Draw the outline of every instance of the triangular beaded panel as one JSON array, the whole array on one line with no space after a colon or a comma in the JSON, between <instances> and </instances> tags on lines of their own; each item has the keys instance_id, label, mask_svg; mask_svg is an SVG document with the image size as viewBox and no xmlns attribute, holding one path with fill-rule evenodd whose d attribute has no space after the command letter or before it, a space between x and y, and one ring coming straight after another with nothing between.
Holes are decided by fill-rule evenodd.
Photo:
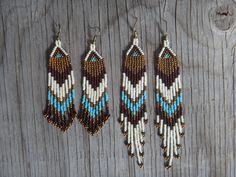
<instances>
[{"instance_id":1,"label":"triangular beaded panel","mask_svg":"<svg viewBox=\"0 0 236 177\"><path fill-rule=\"evenodd\" d=\"M83 124L87 131L93 135L94 134L98 132L108 119L109 117L108 99L107 86L107 76L105 68L104 59L99 56L96 51L90 51L87 56L83 63L83 67L82 71L83 77L82 85L83 89L81 102L79 111L78 116L78 118L82 124Z\"/></svg>"},{"instance_id":2,"label":"triangular beaded panel","mask_svg":"<svg viewBox=\"0 0 236 177\"><path fill-rule=\"evenodd\" d=\"M124 135L126 136L126 142L128 146L129 155L133 156L134 154L137 158L137 162L141 167L143 164L143 159L144 151L143 147L144 143L145 125L147 119L146 106L145 101L147 97L146 87L147 83L146 67L145 58L143 53L139 47L133 44L128 51L126 56L123 62L122 75L121 99L120 104L120 111L121 115L120 119Z\"/></svg>"},{"instance_id":3,"label":"triangular beaded panel","mask_svg":"<svg viewBox=\"0 0 236 177\"><path fill-rule=\"evenodd\" d=\"M48 64L48 86L47 105L44 114L45 118L51 123L63 131L67 130L71 125L74 119L76 114L74 106L74 99L75 95L74 88L74 76L70 60L68 56L61 47L56 46L50 56Z\"/></svg>"},{"instance_id":4,"label":"triangular beaded panel","mask_svg":"<svg viewBox=\"0 0 236 177\"><path fill-rule=\"evenodd\" d=\"M169 47L164 47L156 62L156 111L157 115L156 120L160 135L162 139L162 146L164 150L165 166L168 168L172 166L172 162L174 157L179 157L178 149L180 145L180 136L182 136L184 132L183 130L184 122L182 111L182 96L180 76L179 68L179 64L176 56L173 52Z\"/></svg>"}]
</instances>

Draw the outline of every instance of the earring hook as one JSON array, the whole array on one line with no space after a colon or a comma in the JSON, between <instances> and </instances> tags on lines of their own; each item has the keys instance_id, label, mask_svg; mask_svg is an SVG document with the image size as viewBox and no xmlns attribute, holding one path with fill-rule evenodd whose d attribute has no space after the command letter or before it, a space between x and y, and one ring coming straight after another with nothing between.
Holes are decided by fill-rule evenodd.
<instances>
[{"instance_id":1,"label":"earring hook","mask_svg":"<svg viewBox=\"0 0 236 177\"><path fill-rule=\"evenodd\" d=\"M136 16L132 16L135 18L135 22L132 28L133 32L134 39L135 37L136 39L138 35L136 30L135 27L137 23L138 19L138 17Z\"/></svg>"},{"instance_id":2,"label":"earring hook","mask_svg":"<svg viewBox=\"0 0 236 177\"><path fill-rule=\"evenodd\" d=\"M165 31L164 36L167 32L168 35L167 30L167 20L163 18L162 19L165 23L165 27L166 31L165 29L166 33Z\"/></svg>"},{"instance_id":3,"label":"earring hook","mask_svg":"<svg viewBox=\"0 0 236 177\"><path fill-rule=\"evenodd\" d=\"M102 35L101 34L101 28L98 26L92 26L94 27L90 26L88 27L91 29L95 29L95 35L93 37L92 44L95 44L96 42L97 35L98 36ZM96 30L98 30L98 32L96 35Z\"/></svg>"},{"instance_id":4,"label":"earring hook","mask_svg":"<svg viewBox=\"0 0 236 177\"><path fill-rule=\"evenodd\" d=\"M56 24L57 27L58 25L58 31L56 37L57 40L60 40L61 26L60 24Z\"/></svg>"}]
</instances>

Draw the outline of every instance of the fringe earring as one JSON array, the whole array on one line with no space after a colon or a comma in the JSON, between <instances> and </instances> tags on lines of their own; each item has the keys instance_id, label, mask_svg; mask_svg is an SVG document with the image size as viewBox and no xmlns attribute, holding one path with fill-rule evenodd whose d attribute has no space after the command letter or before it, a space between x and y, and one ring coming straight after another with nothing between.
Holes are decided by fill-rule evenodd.
<instances>
[{"instance_id":1,"label":"fringe earring","mask_svg":"<svg viewBox=\"0 0 236 177\"><path fill-rule=\"evenodd\" d=\"M74 90L74 74L72 68L70 59L67 53L61 46L61 42L59 37L60 33L60 24L59 26L59 31L57 35L57 38L55 42L55 46L50 56L48 63L48 80L47 105L45 110L44 115L48 122L59 128L63 131L66 131L71 125L76 115L74 104L75 93Z\"/></svg>"},{"instance_id":2,"label":"fringe earring","mask_svg":"<svg viewBox=\"0 0 236 177\"><path fill-rule=\"evenodd\" d=\"M164 149L165 167L169 169L172 165L172 161L174 157L178 158L179 156L178 148L180 147L180 138L184 133L183 126L184 128L184 119L182 113L182 99L181 82L180 77L179 64L176 55L169 46L168 35L166 32L164 41L164 45L158 57L156 64L156 114L157 112L156 120L157 126L159 130L159 134L162 139L162 148Z\"/></svg>"},{"instance_id":3,"label":"fringe earring","mask_svg":"<svg viewBox=\"0 0 236 177\"><path fill-rule=\"evenodd\" d=\"M95 49L96 36L95 34L93 41L90 45L90 50L87 54L83 62L82 73L83 77L82 84L82 96L78 118L79 120L87 130L89 133L93 134L97 133L99 129L103 126L108 119L110 115L109 114L108 102L107 83L107 76L105 68L104 60L100 54Z\"/></svg>"},{"instance_id":4,"label":"fringe earring","mask_svg":"<svg viewBox=\"0 0 236 177\"><path fill-rule=\"evenodd\" d=\"M126 139L126 143L128 147L129 155L132 157L134 154L137 158L137 162L140 167L143 167L143 163L144 147L143 149L144 142L145 128L145 124L147 120L146 106L145 101L147 97L146 87L147 85L147 81L146 66L144 54L138 44L137 32L134 29L134 36L133 43L127 52L125 58L123 62L122 75L121 97L120 106L120 121L123 131L124 136L125 135Z\"/></svg>"}]
</instances>

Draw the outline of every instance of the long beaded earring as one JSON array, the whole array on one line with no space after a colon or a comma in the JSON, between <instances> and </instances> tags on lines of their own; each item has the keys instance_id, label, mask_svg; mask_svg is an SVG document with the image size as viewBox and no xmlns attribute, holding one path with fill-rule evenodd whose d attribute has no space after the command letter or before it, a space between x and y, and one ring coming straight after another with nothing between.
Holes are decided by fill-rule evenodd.
<instances>
[{"instance_id":1,"label":"long beaded earring","mask_svg":"<svg viewBox=\"0 0 236 177\"><path fill-rule=\"evenodd\" d=\"M164 45L157 59L155 69L156 67L156 114L157 112L156 120L157 126L159 130L159 134L162 139L162 148L164 149L165 167L169 169L172 165L172 161L174 157L178 158L179 156L178 148L180 147L180 138L184 133L183 126L184 128L184 119L182 113L182 96L180 74L179 67L179 63L175 53L172 50L169 45L168 36L166 32L164 39Z\"/></svg>"},{"instance_id":2,"label":"long beaded earring","mask_svg":"<svg viewBox=\"0 0 236 177\"><path fill-rule=\"evenodd\" d=\"M141 49L138 45L138 38L137 31L133 28L133 43L130 48L129 48L123 61L122 74L121 98L120 103L120 121L123 131L124 136L125 135L126 139L126 143L128 146L129 155L131 156L135 155L137 158L137 162L140 167L143 167L143 163L144 147L143 149L144 142L145 128L145 124L147 120L146 106L145 101L147 97L146 88L147 84L146 63L143 51ZM137 23L137 16L136 21Z\"/></svg>"},{"instance_id":3,"label":"long beaded earring","mask_svg":"<svg viewBox=\"0 0 236 177\"><path fill-rule=\"evenodd\" d=\"M59 27L59 32L57 33L57 37L55 42L55 46L52 51L48 62L48 82L47 103L46 108L44 112L44 115L48 122L59 128L63 131L66 131L71 125L76 115L76 112L74 106L74 99L75 95L74 90L74 74L72 68L70 59L66 51L61 47L60 32L60 24Z\"/></svg>"},{"instance_id":4,"label":"long beaded earring","mask_svg":"<svg viewBox=\"0 0 236 177\"><path fill-rule=\"evenodd\" d=\"M103 126L108 119L110 115L109 114L108 102L107 83L107 76L105 68L104 59L95 49L96 45L96 35L95 35L91 44L90 45L90 49L85 58L82 64L82 73L83 77L82 84L82 96L79 113L78 114L78 118L79 120L87 130L89 133L94 134Z\"/></svg>"}]
</instances>

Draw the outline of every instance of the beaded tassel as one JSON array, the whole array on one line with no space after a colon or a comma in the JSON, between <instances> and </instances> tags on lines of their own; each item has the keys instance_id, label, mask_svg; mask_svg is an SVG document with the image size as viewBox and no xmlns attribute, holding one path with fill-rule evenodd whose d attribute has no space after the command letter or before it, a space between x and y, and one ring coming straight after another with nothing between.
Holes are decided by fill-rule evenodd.
<instances>
[{"instance_id":1,"label":"beaded tassel","mask_svg":"<svg viewBox=\"0 0 236 177\"><path fill-rule=\"evenodd\" d=\"M143 166L143 162L144 148L143 149L144 142L145 128L145 124L147 120L146 106L145 101L147 97L146 89L147 83L146 65L145 62L144 54L138 45L138 40L137 35L135 35L132 46L130 48L127 52L123 63L122 76L121 98L120 113L121 111L120 120L124 134L126 137L126 142L128 146L129 155L131 156L135 155L137 158L137 162L141 168Z\"/></svg>"},{"instance_id":2,"label":"beaded tassel","mask_svg":"<svg viewBox=\"0 0 236 177\"><path fill-rule=\"evenodd\" d=\"M74 106L74 99L75 95L74 90L74 76L70 60L68 55L65 51L61 46L61 42L58 38L55 42L55 46L50 56L48 64L48 86L47 105L45 110L44 115L48 122L51 123L62 130L62 131L66 131L71 125L74 119L76 114Z\"/></svg>"},{"instance_id":3,"label":"beaded tassel","mask_svg":"<svg viewBox=\"0 0 236 177\"><path fill-rule=\"evenodd\" d=\"M178 148L180 147L180 138L184 133L183 126L184 128L184 119L182 113L182 96L180 74L178 61L176 55L169 46L169 42L166 34L164 42L164 46L161 51L159 55L158 59L156 63L156 111L157 115L156 120L157 126L159 130L159 134L162 139L162 148L164 149L165 167L169 168L172 166L172 162L174 157L178 158L179 156Z\"/></svg>"},{"instance_id":4,"label":"beaded tassel","mask_svg":"<svg viewBox=\"0 0 236 177\"><path fill-rule=\"evenodd\" d=\"M89 133L94 134L105 124L109 117L108 99L107 88L107 76L105 68L104 60L98 53L95 49L95 43L90 44L90 50L87 55L83 63L82 73L83 77L82 84L82 96L78 118L83 125Z\"/></svg>"}]
</instances>

